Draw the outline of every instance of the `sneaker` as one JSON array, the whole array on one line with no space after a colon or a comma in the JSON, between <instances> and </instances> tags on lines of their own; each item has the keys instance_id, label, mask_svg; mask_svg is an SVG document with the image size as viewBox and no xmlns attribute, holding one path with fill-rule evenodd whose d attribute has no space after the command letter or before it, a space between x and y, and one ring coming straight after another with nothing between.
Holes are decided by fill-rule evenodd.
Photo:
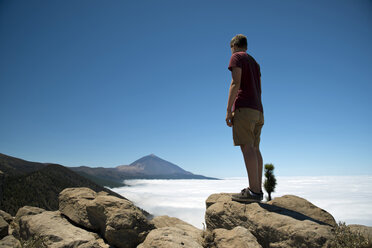
<instances>
[{"instance_id":1,"label":"sneaker","mask_svg":"<svg viewBox=\"0 0 372 248\"><path fill-rule=\"evenodd\" d=\"M253 192L248 188L243 188L240 193L232 195L232 200L239 202L260 202L262 199L263 201L263 192L260 192L260 194L255 194L254 192L252 196L251 192Z\"/></svg>"}]
</instances>

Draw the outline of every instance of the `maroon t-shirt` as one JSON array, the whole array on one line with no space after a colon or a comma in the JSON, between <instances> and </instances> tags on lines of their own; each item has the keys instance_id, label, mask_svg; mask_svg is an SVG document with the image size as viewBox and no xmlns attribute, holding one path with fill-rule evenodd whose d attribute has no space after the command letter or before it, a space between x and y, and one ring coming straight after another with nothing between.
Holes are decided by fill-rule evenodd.
<instances>
[{"instance_id":1,"label":"maroon t-shirt","mask_svg":"<svg viewBox=\"0 0 372 248\"><path fill-rule=\"evenodd\" d=\"M245 52L237 52L232 54L228 68L231 72L233 67L239 67L242 69L241 84L236 98L233 107L232 112L239 108L246 107L252 108L261 111L263 114L263 108L261 100L261 91L260 76L261 78L260 68L259 64L256 62L254 58Z\"/></svg>"}]
</instances>

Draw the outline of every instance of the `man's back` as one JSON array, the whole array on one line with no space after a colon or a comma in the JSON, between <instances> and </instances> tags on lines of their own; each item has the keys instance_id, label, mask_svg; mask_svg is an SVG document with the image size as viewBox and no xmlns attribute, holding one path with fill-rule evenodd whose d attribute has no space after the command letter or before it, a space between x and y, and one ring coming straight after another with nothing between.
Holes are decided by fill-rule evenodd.
<instances>
[{"instance_id":1,"label":"man's back","mask_svg":"<svg viewBox=\"0 0 372 248\"><path fill-rule=\"evenodd\" d=\"M256 109L263 113L263 108L261 98L261 83L260 78L261 74L259 65L254 58L245 52L235 52L231 57L228 69L231 71L233 67L239 67L242 69L241 82L237 97L233 107L233 111L236 109L246 107Z\"/></svg>"}]
</instances>

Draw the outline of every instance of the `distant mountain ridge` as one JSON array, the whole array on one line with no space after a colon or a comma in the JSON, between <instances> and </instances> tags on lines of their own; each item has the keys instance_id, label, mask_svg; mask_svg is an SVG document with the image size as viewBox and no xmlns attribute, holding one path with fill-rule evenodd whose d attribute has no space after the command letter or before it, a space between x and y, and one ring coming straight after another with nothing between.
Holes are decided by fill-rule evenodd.
<instances>
[{"instance_id":1,"label":"distant mountain ridge","mask_svg":"<svg viewBox=\"0 0 372 248\"><path fill-rule=\"evenodd\" d=\"M126 179L218 179L201 175L194 174L181 168L181 167L165 160L153 154L138 159L129 165L120 165L112 168L98 167L78 166L80 167L67 167L79 173L84 173L89 175L114 181L121 182Z\"/></svg>"}]
</instances>

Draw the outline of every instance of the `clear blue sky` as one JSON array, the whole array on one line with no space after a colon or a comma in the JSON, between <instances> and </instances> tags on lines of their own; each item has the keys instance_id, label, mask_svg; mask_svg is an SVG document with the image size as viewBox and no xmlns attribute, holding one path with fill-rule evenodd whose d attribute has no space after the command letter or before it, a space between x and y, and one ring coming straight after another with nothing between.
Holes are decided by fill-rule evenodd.
<instances>
[{"instance_id":1,"label":"clear blue sky","mask_svg":"<svg viewBox=\"0 0 372 248\"><path fill-rule=\"evenodd\" d=\"M261 146L264 163L274 163L277 175L351 175L372 174L372 99L372 2L367 0L271 1L99 1L90 0L72 1L32 0L24 1L2 0L0 7L0 152L32 161L59 163L68 166L82 165L111 167L130 163L143 156L153 153L192 172L212 176L246 176L240 148L233 146L230 128L225 125L226 102L231 75L227 68L231 54L229 43L234 34L242 33L248 37L248 52L261 64L265 124L262 131Z\"/></svg>"}]
</instances>

